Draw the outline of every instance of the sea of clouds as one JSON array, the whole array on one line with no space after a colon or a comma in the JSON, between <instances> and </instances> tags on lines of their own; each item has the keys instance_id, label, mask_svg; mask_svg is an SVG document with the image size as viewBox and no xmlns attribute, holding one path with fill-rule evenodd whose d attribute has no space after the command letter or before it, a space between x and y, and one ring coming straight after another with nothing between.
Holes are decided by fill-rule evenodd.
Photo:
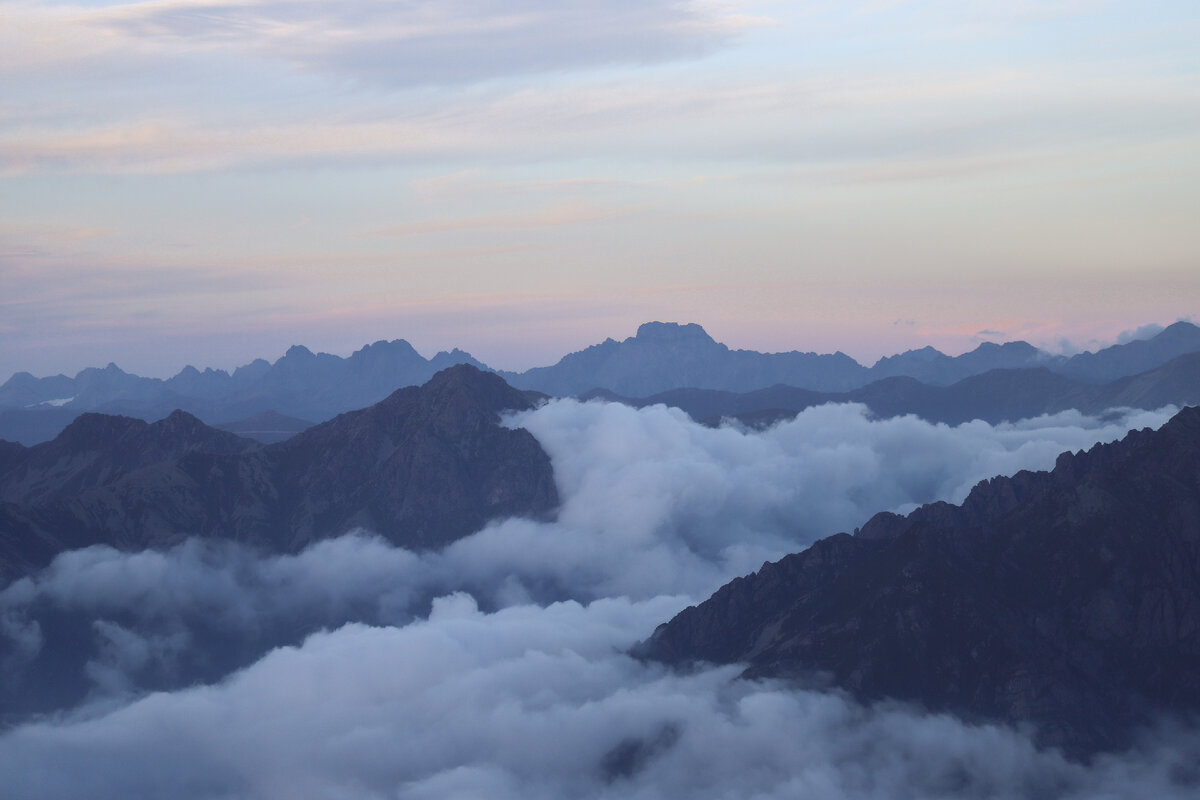
<instances>
[{"instance_id":1,"label":"sea of clouds","mask_svg":"<svg viewBox=\"0 0 1200 800\"><path fill-rule=\"evenodd\" d=\"M555 521L499 520L439 552L413 553L364 531L319 543L296 555L263 555L232 543L192 540L165 552L122 553L102 546L64 554L45 570L0 590L0 682L12 701L44 691L43 713L7 712L0 740L1 794L14 797L355 798L1195 797L1200 738L1163 727L1146 733L1137 749L1083 766L1034 748L1026 733L890 705L864 708L842 695L737 680L737 666L678 673L631 658L625 652L684 607L702 600L723 583L834 532L852 530L880 510L904 511L933 500L961 501L975 483L992 475L1052 467L1056 455L1161 424L1175 411L1117 411L1096 419L1070 412L1009 424L934 425L912 417L878 420L855 404L818 407L764 431L699 426L677 410L558 400L506 420L530 430L551 456L563 504Z\"/></svg>"}]
</instances>

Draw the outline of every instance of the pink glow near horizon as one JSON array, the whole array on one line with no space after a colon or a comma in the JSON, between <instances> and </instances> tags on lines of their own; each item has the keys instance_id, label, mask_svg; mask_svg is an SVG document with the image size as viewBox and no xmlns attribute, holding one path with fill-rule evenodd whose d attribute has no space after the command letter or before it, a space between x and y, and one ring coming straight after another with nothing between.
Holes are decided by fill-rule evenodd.
<instances>
[{"instance_id":1,"label":"pink glow near horizon","mask_svg":"<svg viewBox=\"0 0 1200 800\"><path fill-rule=\"evenodd\" d=\"M69 373L112 361L137 374L169 376L186 364L230 368L299 344L344 355L376 339L406 338L425 355L458 346L499 369L538 367L608 337L624 339L646 320L695 321L731 348L844 352L862 362L929 344L953 356L986 341L1023 339L1046 349L1096 349L1129 330L1200 314L1200 249L1194 188L1200 184L1200 93L1194 52L1200 14L1187 4L921 2L832 4L621 2L589 8L523 0L520 15L495 0L388 3L234 3L206 17L188 0L149 3L11 4L0 32L0 73L10 75L0 118L0 372Z\"/></svg>"}]
</instances>

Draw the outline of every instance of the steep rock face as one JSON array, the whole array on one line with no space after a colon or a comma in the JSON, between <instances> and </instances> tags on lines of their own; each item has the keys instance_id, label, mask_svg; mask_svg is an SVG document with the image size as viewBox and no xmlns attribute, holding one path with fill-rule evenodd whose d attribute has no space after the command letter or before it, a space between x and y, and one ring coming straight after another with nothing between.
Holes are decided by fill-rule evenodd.
<instances>
[{"instance_id":1,"label":"steep rock face","mask_svg":"<svg viewBox=\"0 0 1200 800\"><path fill-rule=\"evenodd\" d=\"M723 587L713 597L663 625L638 650L647 657L671 663L698 661L747 664L747 675L788 677L841 687L866 700L894 698L970 717L1036 725L1041 741L1078 756L1126 745L1133 729L1157 713L1200 712L1200 408L1182 411L1159 431L1135 431L1120 442L1060 457L1054 471L991 479L976 487L961 507L932 503L905 517L878 515L855 536L839 534Z\"/></svg>"},{"instance_id":2,"label":"steep rock face","mask_svg":"<svg viewBox=\"0 0 1200 800\"><path fill-rule=\"evenodd\" d=\"M435 548L475 531L491 518L515 515L546 516L557 507L558 499L549 458L528 431L500 426L500 412L531 408L529 399L496 376L465 365L444 370L424 386L402 389L375 406L341 415L281 443L264 447L207 426L181 412L153 425L118 417L89 415L52 442L19 452L0 451L0 458L11 466L0 478L7 504L0 508L0 554L4 554L3 577L12 577L41 564L60 551L99 542L125 549L165 546L192 535L232 538L273 550L294 551L313 541L364 526L407 548Z\"/></svg>"}]
</instances>

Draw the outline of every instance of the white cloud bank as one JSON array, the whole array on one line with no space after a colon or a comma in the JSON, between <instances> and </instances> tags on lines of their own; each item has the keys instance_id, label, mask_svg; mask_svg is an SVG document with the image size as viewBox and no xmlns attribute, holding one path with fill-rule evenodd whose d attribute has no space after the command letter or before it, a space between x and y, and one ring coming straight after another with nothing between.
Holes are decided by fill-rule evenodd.
<instances>
[{"instance_id":1,"label":"white cloud bank","mask_svg":"<svg viewBox=\"0 0 1200 800\"><path fill-rule=\"evenodd\" d=\"M865 709L840 696L734 681L736 667L679 675L622 654L686 604L703 599L719 583L828 534L859 525L873 512L938 499L960 500L976 481L1000 472L1052 466L1055 454L1164 422L1170 411L1129 413L1103 422L1070 413L1009 425L936 426L911 418L871 421L860 406L826 406L762 433L703 428L670 409L556 401L512 420L530 429L551 455L564 501L555 523L501 521L437 554L413 554L368 536L344 536L291 556L258 557L230 544L188 543L166 553L121 554L101 547L62 556L46 571L0 592L0 627L10 670L43 646L33 618L39 608L92 613L96 647L87 666L96 693L92 701L55 718L22 722L0 736L0 771L12 796L322 798L1030 797L1187 796L1195 791L1196 736L1156 732L1139 751L1081 766L1036 750L1021 733L893 707ZM273 649L216 684L138 695L138 681L149 663L179 664L213 632L242 640L260 628L292 630L297 645Z\"/></svg>"}]
</instances>

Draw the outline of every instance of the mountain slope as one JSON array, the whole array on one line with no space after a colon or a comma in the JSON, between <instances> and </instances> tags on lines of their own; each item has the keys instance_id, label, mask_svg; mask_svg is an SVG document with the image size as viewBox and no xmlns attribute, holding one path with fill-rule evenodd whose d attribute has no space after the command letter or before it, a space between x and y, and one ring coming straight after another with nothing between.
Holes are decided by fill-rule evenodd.
<instances>
[{"instance_id":1,"label":"mountain slope","mask_svg":"<svg viewBox=\"0 0 1200 800\"><path fill-rule=\"evenodd\" d=\"M1107 383L1122 377L1146 371L1166 363L1179 356L1200 351L1200 327L1188 322L1180 321L1170 325L1151 338L1112 346L1093 353L1087 352L1074 355L1055 370L1063 374L1085 382L1097 384Z\"/></svg>"},{"instance_id":2,"label":"mountain slope","mask_svg":"<svg viewBox=\"0 0 1200 800\"><path fill-rule=\"evenodd\" d=\"M1134 728L1159 713L1200 712L1200 409L1188 408L1157 431L1135 431L1119 442L1060 457L1054 471L993 479L977 486L960 508L941 503L920 508L907 517L879 514L856 535L838 534L723 587L708 600L659 627L638 651L646 657L672 663L699 661L746 664L749 676L778 676L839 686L866 700L896 698L970 718L1035 724L1041 741L1080 756L1126 745Z\"/></svg>"},{"instance_id":3,"label":"mountain slope","mask_svg":"<svg viewBox=\"0 0 1200 800\"><path fill-rule=\"evenodd\" d=\"M46 562L56 552L97 542L131 550L165 546L194 535L230 538L273 550L294 551L313 541L364 526L407 548L435 548L475 531L491 518L514 515L544 515L553 511L558 500L549 459L529 432L500 426L500 411L530 408L530 400L495 375L462 365L442 371L424 386L403 388L375 406L341 415L278 444L263 446L208 427L181 411L154 425L103 415L87 415L52 442L27 449L8 444L0 453L0 483L7 503L0 512L4 577L10 577ZM156 436L185 423L204 447L166 447Z\"/></svg>"}]
</instances>

